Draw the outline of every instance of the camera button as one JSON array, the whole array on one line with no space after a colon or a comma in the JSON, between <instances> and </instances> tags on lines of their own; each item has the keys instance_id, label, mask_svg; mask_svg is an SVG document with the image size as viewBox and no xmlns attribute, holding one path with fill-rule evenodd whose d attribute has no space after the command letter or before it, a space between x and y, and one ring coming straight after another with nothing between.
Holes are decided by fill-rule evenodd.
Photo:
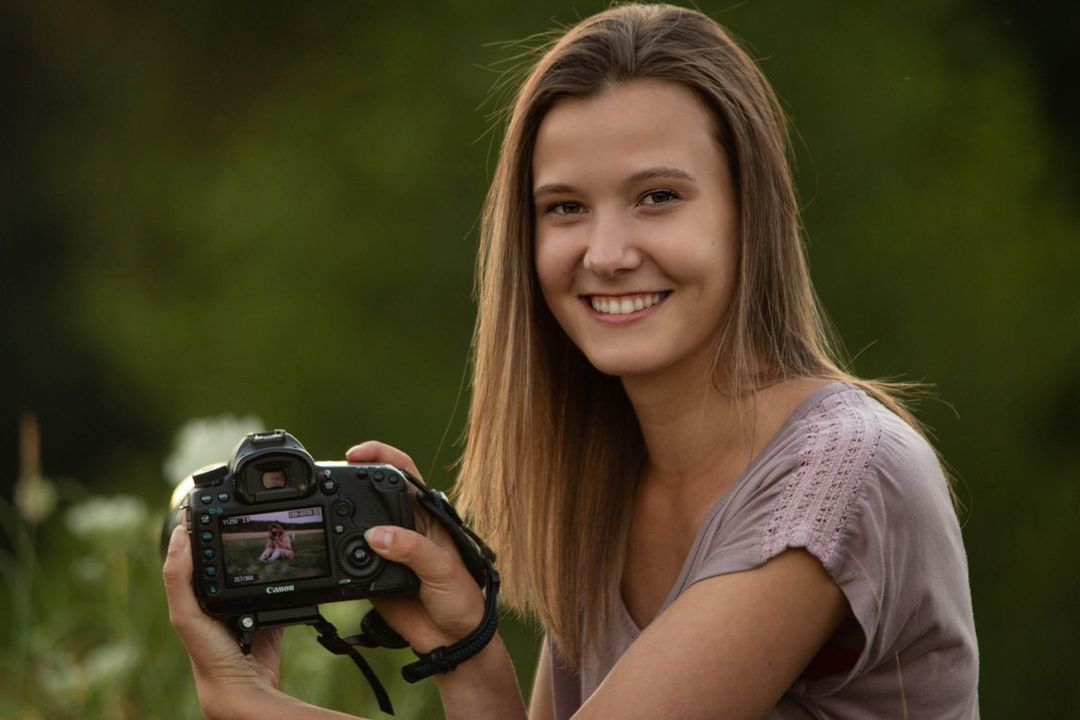
<instances>
[{"instance_id":1,"label":"camera button","mask_svg":"<svg viewBox=\"0 0 1080 720\"><path fill-rule=\"evenodd\" d=\"M338 524L333 527L335 534L342 535L345 531L345 527L341 524Z\"/></svg>"},{"instance_id":2,"label":"camera button","mask_svg":"<svg viewBox=\"0 0 1080 720\"><path fill-rule=\"evenodd\" d=\"M325 494L331 494L335 492L336 488L336 482L331 479L326 479L321 484L322 489Z\"/></svg>"},{"instance_id":3,"label":"camera button","mask_svg":"<svg viewBox=\"0 0 1080 720\"><path fill-rule=\"evenodd\" d=\"M209 514L202 514L200 517L200 523L203 525L207 525L210 523L211 519Z\"/></svg>"},{"instance_id":4,"label":"camera button","mask_svg":"<svg viewBox=\"0 0 1080 720\"><path fill-rule=\"evenodd\" d=\"M203 550L203 558L208 561L215 559L215 551L211 548L207 548Z\"/></svg>"},{"instance_id":5,"label":"camera button","mask_svg":"<svg viewBox=\"0 0 1080 720\"><path fill-rule=\"evenodd\" d=\"M217 568L214 566L209 566L204 569L204 573L206 577L212 578L217 576Z\"/></svg>"},{"instance_id":6,"label":"camera button","mask_svg":"<svg viewBox=\"0 0 1080 720\"><path fill-rule=\"evenodd\" d=\"M208 510L208 515L220 515L224 512L223 508L219 507L213 507Z\"/></svg>"},{"instance_id":7,"label":"camera button","mask_svg":"<svg viewBox=\"0 0 1080 720\"><path fill-rule=\"evenodd\" d=\"M334 512L339 516L343 517L351 515L353 511L352 503L346 500L342 500L335 503L333 507Z\"/></svg>"},{"instance_id":8,"label":"camera button","mask_svg":"<svg viewBox=\"0 0 1080 720\"><path fill-rule=\"evenodd\" d=\"M201 534L201 539L205 542L209 542L213 540L214 536L213 532L209 531L203 531Z\"/></svg>"},{"instance_id":9,"label":"camera button","mask_svg":"<svg viewBox=\"0 0 1080 720\"><path fill-rule=\"evenodd\" d=\"M208 595L216 596L219 592L219 586L215 583L209 583L206 587Z\"/></svg>"},{"instance_id":10,"label":"camera button","mask_svg":"<svg viewBox=\"0 0 1080 720\"><path fill-rule=\"evenodd\" d=\"M205 505L208 505L212 503L213 499L212 495L208 494L202 494L199 498L200 502Z\"/></svg>"},{"instance_id":11,"label":"camera button","mask_svg":"<svg viewBox=\"0 0 1080 720\"><path fill-rule=\"evenodd\" d=\"M384 478L384 474L381 470L377 470L372 473L373 480L378 481L382 481Z\"/></svg>"},{"instance_id":12,"label":"camera button","mask_svg":"<svg viewBox=\"0 0 1080 720\"><path fill-rule=\"evenodd\" d=\"M223 502L227 502L230 498L229 494L225 492L220 492L217 496L218 501Z\"/></svg>"}]
</instances>

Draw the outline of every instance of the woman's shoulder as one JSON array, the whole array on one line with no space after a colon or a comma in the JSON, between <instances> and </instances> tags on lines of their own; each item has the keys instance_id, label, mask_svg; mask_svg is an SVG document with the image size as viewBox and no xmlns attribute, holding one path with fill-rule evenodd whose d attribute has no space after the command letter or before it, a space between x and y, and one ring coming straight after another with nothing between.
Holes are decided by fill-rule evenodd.
<instances>
[{"instance_id":1,"label":"woman's shoulder","mask_svg":"<svg viewBox=\"0 0 1080 720\"><path fill-rule=\"evenodd\" d=\"M773 488L772 507L761 550L764 560L795 544L809 547L824 563L831 559L852 526L853 515L878 515L884 524L862 516L863 522L895 534L917 532L920 526L939 523L944 511L952 512L949 488L936 453L921 433L862 389L850 383L836 382L819 389L797 410L783 432L782 444L788 459L783 471L770 478Z\"/></svg>"},{"instance_id":2,"label":"woman's shoulder","mask_svg":"<svg viewBox=\"0 0 1080 720\"><path fill-rule=\"evenodd\" d=\"M786 452L798 458L799 474L812 483L826 481L835 484L847 482L859 483L869 475L880 473L905 476L912 481L930 478L935 484L945 485L938 454L920 431L858 386L851 383L837 381L824 386L811 395L793 415L786 428Z\"/></svg>"},{"instance_id":3,"label":"woman's shoulder","mask_svg":"<svg viewBox=\"0 0 1080 720\"><path fill-rule=\"evenodd\" d=\"M951 497L935 451L918 431L856 385L844 382L831 382L813 389L790 415L729 493L715 506L702 529L702 565L715 572L745 569L760 565L791 547L804 547L826 564L840 560L855 545L866 547L871 532L896 538L929 526L939 527L952 511Z\"/></svg>"}]
</instances>

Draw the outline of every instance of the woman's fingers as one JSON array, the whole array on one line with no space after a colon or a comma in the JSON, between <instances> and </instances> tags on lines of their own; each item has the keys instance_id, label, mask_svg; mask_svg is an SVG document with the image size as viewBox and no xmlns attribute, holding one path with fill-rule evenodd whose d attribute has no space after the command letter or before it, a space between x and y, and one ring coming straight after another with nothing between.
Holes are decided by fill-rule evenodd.
<instances>
[{"instance_id":1,"label":"woman's fingers","mask_svg":"<svg viewBox=\"0 0 1080 720\"><path fill-rule=\"evenodd\" d=\"M415 464L410 456L404 452L388 444L373 440L364 442L349 449L346 454L346 461L353 463L386 463L404 470L422 483L423 481ZM409 483L407 489L413 499L414 521L417 529L422 533L427 534L430 527L427 515L416 500L417 489Z\"/></svg>"},{"instance_id":2,"label":"woman's fingers","mask_svg":"<svg viewBox=\"0 0 1080 720\"><path fill-rule=\"evenodd\" d=\"M203 658L217 659L228 644L237 645L224 627L214 621L201 610L191 584L193 564L190 552L188 534L183 526L177 526L172 534L163 570L164 581L169 610L170 621L187 649L197 671L204 664Z\"/></svg>"},{"instance_id":3,"label":"woman's fingers","mask_svg":"<svg viewBox=\"0 0 1080 720\"><path fill-rule=\"evenodd\" d=\"M411 475L419 480L421 477L418 469L410 456L404 452L390 445L377 441L366 441L349 449L346 454L346 461L353 463L386 463L405 470Z\"/></svg>"},{"instance_id":4,"label":"woman's fingers","mask_svg":"<svg viewBox=\"0 0 1080 720\"><path fill-rule=\"evenodd\" d=\"M200 608L191 586L193 565L188 544L190 538L182 525L175 528L171 536L163 571L164 584L168 603L170 621L187 646L192 626L201 624L201 620L205 617Z\"/></svg>"},{"instance_id":5,"label":"woman's fingers","mask_svg":"<svg viewBox=\"0 0 1080 720\"><path fill-rule=\"evenodd\" d=\"M199 605L191 584L193 565L190 551L188 534L183 526L177 526L171 536L163 571L163 575L170 621L188 652L197 681L206 678L250 678L255 668L241 653L236 639L224 625L204 613ZM258 673L272 683L276 681L278 654L280 647L280 634L256 638L259 663L267 671Z\"/></svg>"},{"instance_id":6,"label":"woman's fingers","mask_svg":"<svg viewBox=\"0 0 1080 720\"><path fill-rule=\"evenodd\" d=\"M422 534L397 526L378 526L370 529L364 534L368 543L378 554L386 559L406 565L416 573L422 583L437 587L446 585L455 576L458 563L448 552L434 543Z\"/></svg>"},{"instance_id":7,"label":"woman's fingers","mask_svg":"<svg viewBox=\"0 0 1080 720\"><path fill-rule=\"evenodd\" d=\"M396 526L376 526L365 533L368 544L383 558L405 565L415 572L421 582L418 599L430 621L439 631L455 639L465 636L479 624L484 614L484 599L481 591L456 554L440 546L424 535Z\"/></svg>"}]
</instances>

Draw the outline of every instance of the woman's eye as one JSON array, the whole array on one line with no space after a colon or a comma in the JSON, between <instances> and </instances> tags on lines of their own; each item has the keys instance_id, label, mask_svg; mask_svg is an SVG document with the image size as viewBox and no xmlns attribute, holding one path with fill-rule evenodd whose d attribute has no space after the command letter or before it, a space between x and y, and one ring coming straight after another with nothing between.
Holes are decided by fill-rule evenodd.
<instances>
[{"instance_id":1,"label":"woman's eye","mask_svg":"<svg viewBox=\"0 0 1080 720\"><path fill-rule=\"evenodd\" d=\"M641 204L655 206L667 204L679 198L675 191L667 190L655 190L649 192L642 196L641 200Z\"/></svg>"},{"instance_id":2,"label":"woman's eye","mask_svg":"<svg viewBox=\"0 0 1080 720\"><path fill-rule=\"evenodd\" d=\"M563 202L550 205L546 211L548 214L563 215L571 215L580 213L582 211L582 207L579 203L569 202Z\"/></svg>"}]
</instances>

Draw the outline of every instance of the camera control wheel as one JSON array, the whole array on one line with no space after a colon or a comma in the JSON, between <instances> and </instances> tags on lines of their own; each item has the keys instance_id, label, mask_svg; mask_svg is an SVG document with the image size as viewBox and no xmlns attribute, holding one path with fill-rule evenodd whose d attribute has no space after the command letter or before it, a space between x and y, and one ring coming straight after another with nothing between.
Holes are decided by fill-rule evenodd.
<instances>
[{"instance_id":1,"label":"camera control wheel","mask_svg":"<svg viewBox=\"0 0 1080 720\"><path fill-rule=\"evenodd\" d=\"M340 566L350 575L359 578L367 578L378 572L384 561L370 548L362 535L358 535L342 541L339 551Z\"/></svg>"}]
</instances>

